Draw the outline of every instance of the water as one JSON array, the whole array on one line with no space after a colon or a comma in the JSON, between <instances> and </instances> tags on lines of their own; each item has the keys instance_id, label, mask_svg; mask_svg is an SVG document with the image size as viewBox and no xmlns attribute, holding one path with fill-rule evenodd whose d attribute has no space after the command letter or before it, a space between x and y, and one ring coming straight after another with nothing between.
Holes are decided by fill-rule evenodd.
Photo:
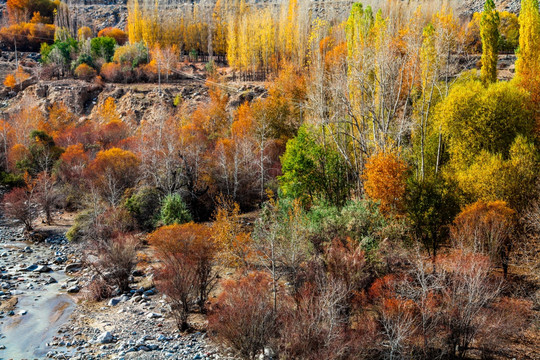
<instances>
[{"instance_id":1,"label":"water","mask_svg":"<svg viewBox=\"0 0 540 360\"><path fill-rule=\"evenodd\" d=\"M6 345L6 349L0 351L0 359L24 359L43 358L50 348L46 346L47 342L51 342L57 331L69 318L75 307L75 303L71 297L65 293L60 292L61 283L66 282L67 276L63 271L58 271L41 274L37 274L33 272L16 272L17 267L8 269L7 273L17 274L17 278L27 279L16 288L24 293L20 295L16 295L19 301L16 307L14 316L7 316L0 320L0 344ZM42 256L41 251L49 251L33 245L34 253L29 255L23 262L30 265L36 256ZM12 242L0 244L0 253L8 247L24 248L28 244L21 242ZM18 262L12 257L19 256L18 252L10 254L11 262L4 258L0 258L0 265L16 264ZM36 284L36 280L40 278L45 279L51 276L59 282L47 285L41 284ZM34 288L29 289L25 288L27 283L34 283ZM27 310L27 315L19 315L20 310ZM14 283L13 277L9 282Z\"/></svg>"}]
</instances>

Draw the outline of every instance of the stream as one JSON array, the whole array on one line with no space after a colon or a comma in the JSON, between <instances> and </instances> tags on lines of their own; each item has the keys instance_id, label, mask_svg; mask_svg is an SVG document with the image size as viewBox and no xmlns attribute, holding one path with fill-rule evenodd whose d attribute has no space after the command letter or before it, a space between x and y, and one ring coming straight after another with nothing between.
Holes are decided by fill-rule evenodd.
<instances>
[{"instance_id":1,"label":"stream","mask_svg":"<svg viewBox=\"0 0 540 360\"><path fill-rule=\"evenodd\" d=\"M60 254L46 245L0 239L0 266L2 278L0 282L3 289L0 306L16 297L18 301L14 308L9 308L0 313L0 359L23 359L44 358L50 347L46 344L53 339L61 325L67 322L76 305L73 299L61 287L70 277L65 274L63 265L52 265L53 259ZM46 264L52 271L45 272L28 266Z\"/></svg>"}]
</instances>

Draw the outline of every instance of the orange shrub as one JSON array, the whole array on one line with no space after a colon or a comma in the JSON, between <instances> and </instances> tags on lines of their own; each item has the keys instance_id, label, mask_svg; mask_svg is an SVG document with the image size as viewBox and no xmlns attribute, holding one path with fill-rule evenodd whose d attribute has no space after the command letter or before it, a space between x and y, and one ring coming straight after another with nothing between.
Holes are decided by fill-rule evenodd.
<instances>
[{"instance_id":1,"label":"orange shrub","mask_svg":"<svg viewBox=\"0 0 540 360\"><path fill-rule=\"evenodd\" d=\"M100 71L100 75L107 81L112 82L118 82L122 80L123 76L122 67L120 64L112 63L107 63L103 64Z\"/></svg>"},{"instance_id":2,"label":"orange shrub","mask_svg":"<svg viewBox=\"0 0 540 360\"><path fill-rule=\"evenodd\" d=\"M98 32L98 37L110 37L116 40L117 44L121 46L125 44L128 38L128 35L123 30L113 27L107 27Z\"/></svg>"},{"instance_id":3,"label":"orange shrub","mask_svg":"<svg viewBox=\"0 0 540 360\"><path fill-rule=\"evenodd\" d=\"M95 70L95 69L84 63L81 63L75 70L75 76L83 80L89 81L93 79L96 75L97 74Z\"/></svg>"},{"instance_id":4,"label":"orange shrub","mask_svg":"<svg viewBox=\"0 0 540 360\"><path fill-rule=\"evenodd\" d=\"M403 198L406 188L406 179L407 165L395 153L380 152L371 156L368 160L363 174L364 184L364 189L368 197L373 200L380 201L381 209L384 212L398 212L402 209Z\"/></svg>"},{"instance_id":5,"label":"orange shrub","mask_svg":"<svg viewBox=\"0 0 540 360\"><path fill-rule=\"evenodd\" d=\"M7 87L14 88L16 85L16 80L14 75L12 74L8 74L5 79L4 81L4 85Z\"/></svg>"}]
</instances>

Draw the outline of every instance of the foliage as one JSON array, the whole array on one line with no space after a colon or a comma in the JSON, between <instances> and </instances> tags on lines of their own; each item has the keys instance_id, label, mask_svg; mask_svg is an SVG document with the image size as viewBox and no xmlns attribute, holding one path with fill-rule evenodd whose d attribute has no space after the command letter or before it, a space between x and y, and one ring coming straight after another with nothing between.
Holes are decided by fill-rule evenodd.
<instances>
[{"instance_id":1,"label":"foliage","mask_svg":"<svg viewBox=\"0 0 540 360\"><path fill-rule=\"evenodd\" d=\"M363 176L366 195L371 199L380 202L381 210L387 213L399 213L402 209L406 186L407 164L402 160L394 153L380 152L371 156L366 163Z\"/></svg>"},{"instance_id":2,"label":"foliage","mask_svg":"<svg viewBox=\"0 0 540 360\"><path fill-rule=\"evenodd\" d=\"M19 221L24 224L25 228L29 231L33 229L32 223L37 215L33 207L32 188L18 187L5 194L3 200L3 210L6 217Z\"/></svg>"},{"instance_id":3,"label":"foliage","mask_svg":"<svg viewBox=\"0 0 540 360\"><path fill-rule=\"evenodd\" d=\"M13 50L15 49L15 38L18 51L39 51L42 43L51 43L53 40L42 40L45 39L52 39L55 31L54 25L35 23L29 23L23 22L21 23L13 24L7 27L0 28L0 41L7 46L8 49Z\"/></svg>"},{"instance_id":4,"label":"foliage","mask_svg":"<svg viewBox=\"0 0 540 360\"><path fill-rule=\"evenodd\" d=\"M15 77L13 74L8 74L5 79L3 84L7 87L14 88L17 84Z\"/></svg>"},{"instance_id":5,"label":"foliage","mask_svg":"<svg viewBox=\"0 0 540 360\"><path fill-rule=\"evenodd\" d=\"M279 177L282 194L295 198L301 198L304 203L313 202L318 199L324 200L341 206L348 199L352 184L348 179L349 175L349 169L338 152L329 145L319 145L316 140L315 135L305 127L301 127L296 137L288 141L286 150L281 159L283 176Z\"/></svg>"},{"instance_id":6,"label":"foliage","mask_svg":"<svg viewBox=\"0 0 540 360\"><path fill-rule=\"evenodd\" d=\"M190 212L180 194L173 194L171 195L167 195L162 201L161 209L160 214L160 220L164 225L181 224L185 223L190 222L192 218Z\"/></svg>"},{"instance_id":7,"label":"foliage","mask_svg":"<svg viewBox=\"0 0 540 360\"><path fill-rule=\"evenodd\" d=\"M213 268L216 260L217 252L217 247L211 238L210 228L206 225L191 223L163 226L149 236L149 242L154 248L164 263L164 271L182 277L183 275L174 273L183 270L185 265L179 265L184 262L193 268L194 272L193 283L188 285L193 288L195 298L201 311L205 311L207 302L210 292L216 284L217 274ZM174 301L189 294L183 294L185 282L181 288L176 288L168 279L162 278L160 281L166 292L173 300L172 307L181 306L176 316L179 320L179 327L184 330L187 325L187 315L190 310L190 302L179 304Z\"/></svg>"},{"instance_id":8,"label":"foliage","mask_svg":"<svg viewBox=\"0 0 540 360\"><path fill-rule=\"evenodd\" d=\"M439 179L435 178L428 178L424 180L409 180L406 202L407 216L409 220L413 238L423 244L423 245L433 257L436 257L439 249L449 237L449 226L455 216L459 211L459 203L451 184L446 184Z\"/></svg>"},{"instance_id":9,"label":"foliage","mask_svg":"<svg viewBox=\"0 0 540 360\"><path fill-rule=\"evenodd\" d=\"M106 37L113 38L120 47L126 43L128 39L128 35L122 30L118 28L112 27L106 27L98 32L98 37Z\"/></svg>"},{"instance_id":10,"label":"foliage","mask_svg":"<svg viewBox=\"0 0 540 360\"><path fill-rule=\"evenodd\" d=\"M267 274L259 272L253 272L237 281L229 280L222 283L223 291L213 306L209 319L209 330L214 333L218 341L231 348L243 359L254 359L257 355L269 342L276 333L276 317L270 296L271 280Z\"/></svg>"},{"instance_id":11,"label":"foliage","mask_svg":"<svg viewBox=\"0 0 540 360\"><path fill-rule=\"evenodd\" d=\"M80 63L82 64L78 65L74 72L74 75L79 78L83 80L89 81L93 79L97 74L95 70L91 67L85 63Z\"/></svg>"},{"instance_id":12,"label":"foliage","mask_svg":"<svg viewBox=\"0 0 540 360\"><path fill-rule=\"evenodd\" d=\"M475 253L480 253L489 256L493 263L502 265L505 275L507 274L508 268L509 254L511 250L513 241L516 223L516 213L513 209L509 208L505 202L501 201L486 202L478 201L463 209L454 220L454 224L451 228L451 232L455 247L469 250Z\"/></svg>"},{"instance_id":13,"label":"foliage","mask_svg":"<svg viewBox=\"0 0 540 360\"><path fill-rule=\"evenodd\" d=\"M126 200L125 206L135 220L139 228L145 231L152 231L154 228L159 218L161 206L161 197L159 192L157 189L150 187L143 187Z\"/></svg>"},{"instance_id":14,"label":"foliage","mask_svg":"<svg viewBox=\"0 0 540 360\"><path fill-rule=\"evenodd\" d=\"M495 7L495 4L493 0L487 0L484 6L484 11L482 14L480 25L480 33L482 41L482 56L481 60L482 64L481 73L481 78L484 83L492 83L496 81L497 77L498 46L499 40L499 30L498 30L500 22L499 14Z\"/></svg>"},{"instance_id":15,"label":"foliage","mask_svg":"<svg viewBox=\"0 0 540 360\"><path fill-rule=\"evenodd\" d=\"M99 36L91 39L90 45L92 56L95 58L103 58L105 62L110 62L112 59L115 52L116 42L115 38L109 37L105 37Z\"/></svg>"},{"instance_id":16,"label":"foliage","mask_svg":"<svg viewBox=\"0 0 540 360\"><path fill-rule=\"evenodd\" d=\"M138 168L140 161L133 152L116 148L112 148L98 152L95 159L90 163L87 169L87 175L96 189L102 196L106 200L112 205L118 204L125 190L135 185L138 175Z\"/></svg>"}]
</instances>

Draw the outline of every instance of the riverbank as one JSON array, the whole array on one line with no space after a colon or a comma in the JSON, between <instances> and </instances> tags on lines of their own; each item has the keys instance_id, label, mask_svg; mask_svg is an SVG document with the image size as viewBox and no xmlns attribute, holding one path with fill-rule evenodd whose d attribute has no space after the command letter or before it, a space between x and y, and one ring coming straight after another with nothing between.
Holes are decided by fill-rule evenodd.
<instances>
[{"instance_id":1,"label":"riverbank","mask_svg":"<svg viewBox=\"0 0 540 360\"><path fill-rule=\"evenodd\" d=\"M92 273L81 265L82 249L76 244L68 244L61 228L40 243L31 243L24 240L22 228L6 223L0 223L0 268L2 272L0 288L0 359L46 358L65 359L222 359L230 357L222 355L214 345L207 341L205 333L196 331L186 334L179 333L170 314L170 310L163 297L153 286L150 268L140 268L133 273L131 291L102 302L91 302L84 299L85 287L92 277ZM204 329L204 318L195 316L192 323L201 324L200 329Z\"/></svg>"}]
</instances>

